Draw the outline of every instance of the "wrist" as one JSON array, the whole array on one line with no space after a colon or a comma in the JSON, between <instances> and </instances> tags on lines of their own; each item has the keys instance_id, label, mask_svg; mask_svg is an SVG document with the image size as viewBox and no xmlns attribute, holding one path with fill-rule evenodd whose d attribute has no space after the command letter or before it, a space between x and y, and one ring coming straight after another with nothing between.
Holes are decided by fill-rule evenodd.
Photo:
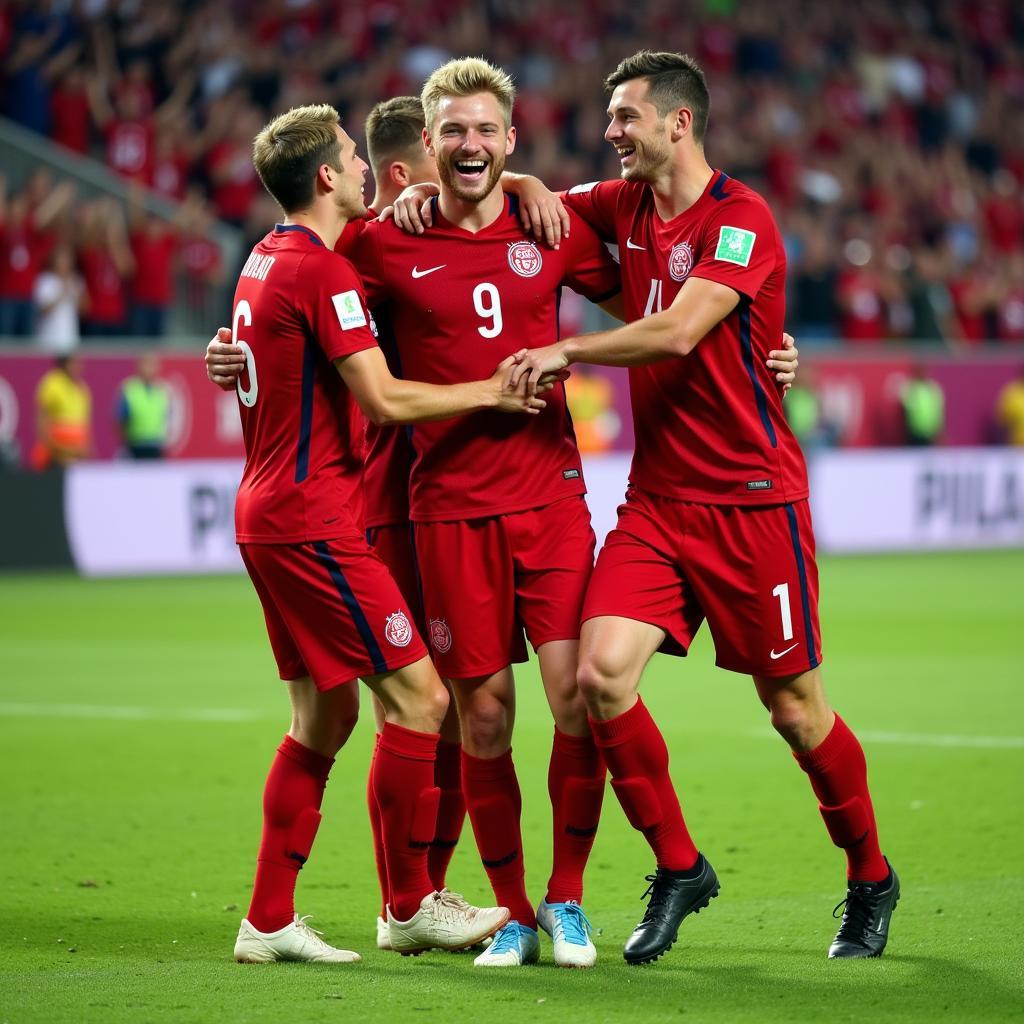
<instances>
[{"instance_id":1,"label":"wrist","mask_svg":"<svg viewBox=\"0 0 1024 1024\"><path fill-rule=\"evenodd\" d=\"M569 338L559 343L559 350L562 356L565 358L567 367L578 361L581 349L576 338Z\"/></svg>"}]
</instances>

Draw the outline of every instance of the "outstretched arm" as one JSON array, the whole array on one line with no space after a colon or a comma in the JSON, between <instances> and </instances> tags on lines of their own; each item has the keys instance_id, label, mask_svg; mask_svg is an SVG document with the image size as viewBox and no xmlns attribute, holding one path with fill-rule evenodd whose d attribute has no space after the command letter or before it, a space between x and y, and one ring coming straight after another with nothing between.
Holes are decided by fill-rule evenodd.
<instances>
[{"instance_id":1,"label":"outstretched arm","mask_svg":"<svg viewBox=\"0 0 1024 1024\"><path fill-rule=\"evenodd\" d=\"M683 286L668 309L614 329L567 339L554 345L516 352L517 364L509 374L509 385L516 388L525 377L529 389L535 388L543 376L566 369L570 364L579 362L612 366L642 365L668 358L688 355L708 332L734 309L739 301L739 294L730 287L700 278L690 278Z\"/></svg>"}]
</instances>

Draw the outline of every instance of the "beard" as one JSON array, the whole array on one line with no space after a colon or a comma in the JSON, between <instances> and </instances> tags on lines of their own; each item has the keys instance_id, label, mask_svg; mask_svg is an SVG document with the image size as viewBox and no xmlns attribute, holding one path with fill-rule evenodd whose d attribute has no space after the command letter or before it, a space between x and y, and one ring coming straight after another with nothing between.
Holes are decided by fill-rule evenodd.
<instances>
[{"instance_id":1,"label":"beard","mask_svg":"<svg viewBox=\"0 0 1024 1024\"><path fill-rule=\"evenodd\" d=\"M461 201L472 203L479 203L493 191L503 173L506 161L504 154L495 154L490 158L490 162L480 182L468 187L459 180L454 166L458 159L447 155L439 156L437 161L438 173L441 184L454 194Z\"/></svg>"}]
</instances>

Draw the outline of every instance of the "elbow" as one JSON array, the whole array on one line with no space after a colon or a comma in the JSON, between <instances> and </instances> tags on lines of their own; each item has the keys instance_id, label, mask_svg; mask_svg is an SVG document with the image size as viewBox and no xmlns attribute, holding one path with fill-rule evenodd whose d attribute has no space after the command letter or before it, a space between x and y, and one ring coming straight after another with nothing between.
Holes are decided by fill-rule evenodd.
<instances>
[{"instance_id":1,"label":"elbow","mask_svg":"<svg viewBox=\"0 0 1024 1024\"><path fill-rule=\"evenodd\" d=\"M394 404L383 398L379 398L362 405L363 412L374 425L380 427L398 426L402 421Z\"/></svg>"},{"instance_id":2,"label":"elbow","mask_svg":"<svg viewBox=\"0 0 1024 1024\"><path fill-rule=\"evenodd\" d=\"M688 331L684 325L673 332L670 343L670 351L672 356L679 357L684 357L689 355L694 349L700 339L693 336L692 332Z\"/></svg>"}]
</instances>

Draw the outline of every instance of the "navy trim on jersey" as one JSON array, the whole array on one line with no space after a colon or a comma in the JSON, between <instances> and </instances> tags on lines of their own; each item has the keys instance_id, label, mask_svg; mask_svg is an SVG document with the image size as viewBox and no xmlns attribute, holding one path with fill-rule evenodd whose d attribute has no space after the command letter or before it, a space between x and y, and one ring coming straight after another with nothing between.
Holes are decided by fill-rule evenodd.
<instances>
[{"instance_id":1,"label":"navy trim on jersey","mask_svg":"<svg viewBox=\"0 0 1024 1024\"><path fill-rule=\"evenodd\" d=\"M422 614L424 627L429 630L429 621L426 610L423 582L418 561L418 552L416 544L414 523L410 520L407 525L412 562L412 566L419 600L419 604ZM423 638L429 642L429 637Z\"/></svg>"},{"instance_id":2,"label":"navy trim on jersey","mask_svg":"<svg viewBox=\"0 0 1024 1024\"><path fill-rule=\"evenodd\" d=\"M373 527L365 529L365 539L369 547L374 547L374 543L376 531Z\"/></svg>"},{"instance_id":3,"label":"navy trim on jersey","mask_svg":"<svg viewBox=\"0 0 1024 1024\"><path fill-rule=\"evenodd\" d=\"M509 204L509 217L517 217L520 209L520 197L516 194L504 193L508 196Z\"/></svg>"},{"instance_id":4,"label":"navy trim on jersey","mask_svg":"<svg viewBox=\"0 0 1024 1024\"><path fill-rule=\"evenodd\" d=\"M753 388L759 415L766 434L772 447L777 449L777 436L769 415L767 396L757 375L752 348L749 299L741 298L737 311L739 319L739 336L743 361Z\"/></svg>"},{"instance_id":5,"label":"navy trim on jersey","mask_svg":"<svg viewBox=\"0 0 1024 1024\"><path fill-rule=\"evenodd\" d=\"M348 610L355 624L373 665L375 675L387 672L387 663L367 619L339 565L332 555L326 541L316 541L312 545L320 561L328 571L337 590Z\"/></svg>"},{"instance_id":6,"label":"navy trim on jersey","mask_svg":"<svg viewBox=\"0 0 1024 1024\"><path fill-rule=\"evenodd\" d=\"M315 374L316 370L316 350L313 341L307 337L305 342L302 374L299 435L296 453L295 474L295 483L302 483L308 475L309 467L309 454L313 415Z\"/></svg>"},{"instance_id":7,"label":"navy trim on jersey","mask_svg":"<svg viewBox=\"0 0 1024 1024\"><path fill-rule=\"evenodd\" d=\"M796 513L794 507L790 504L785 504L785 508L789 524L791 539L795 556L800 587L801 599L805 633L807 645L809 652L809 669L815 669L820 664L815 644L810 606L809 590Z\"/></svg>"},{"instance_id":8,"label":"navy trim on jersey","mask_svg":"<svg viewBox=\"0 0 1024 1024\"><path fill-rule=\"evenodd\" d=\"M283 233L290 232L300 232L306 235L317 245L324 247L324 243L314 232L302 225L294 224L285 225L281 224L275 224L275 233L279 232Z\"/></svg>"},{"instance_id":9,"label":"navy trim on jersey","mask_svg":"<svg viewBox=\"0 0 1024 1024\"><path fill-rule=\"evenodd\" d=\"M718 201L724 200L730 194L724 191L725 186L729 179L725 172L720 172L711 188L710 193L712 197Z\"/></svg>"}]
</instances>

